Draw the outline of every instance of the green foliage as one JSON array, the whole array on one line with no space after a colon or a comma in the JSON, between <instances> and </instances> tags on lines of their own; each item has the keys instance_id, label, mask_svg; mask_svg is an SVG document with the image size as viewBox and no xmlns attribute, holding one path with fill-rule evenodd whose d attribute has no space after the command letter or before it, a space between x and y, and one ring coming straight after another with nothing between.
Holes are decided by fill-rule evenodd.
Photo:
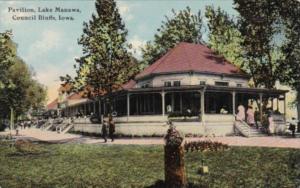
<instances>
[{"instance_id":1,"label":"green foliage","mask_svg":"<svg viewBox=\"0 0 300 188\"><path fill-rule=\"evenodd\" d=\"M285 57L280 61L280 69L282 72L280 79L280 81L290 86L297 91L297 96L296 100L298 112L298 120L300 117L300 19L299 21L300 13L300 2L293 0L286 1L279 1L279 5L281 8L279 12L282 18L282 21L284 25L284 35L286 40L283 41L283 45L281 49Z\"/></svg>"},{"instance_id":2,"label":"green foliage","mask_svg":"<svg viewBox=\"0 0 300 188\"><path fill-rule=\"evenodd\" d=\"M192 13L190 8L188 6L187 8L178 12L172 11L173 14L171 18L166 16L166 21L163 21L161 27L156 31L159 31L155 34L153 42L148 41L146 45L142 50L143 58L143 64L147 66L147 65L152 64L177 44L180 42L202 43L202 24L203 26L201 14L200 10L196 15Z\"/></svg>"},{"instance_id":3,"label":"green foliage","mask_svg":"<svg viewBox=\"0 0 300 188\"><path fill-rule=\"evenodd\" d=\"M12 155L17 151L8 144L0 144L0 185L4 187L145 187L155 185L156 181L164 179L164 163L163 146L140 146L96 145L69 144L45 145L38 145L48 151L39 155L22 155L24 156ZM293 188L299 186L296 180L300 173L299 158L300 160L300 151L292 149L262 148L242 147L233 147L228 150L213 152L191 152L185 154L185 164L187 172L187 179L191 186L198 187L268 187L273 188L282 187ZM202 176L196 173L202 163L202 159L205 165L209 167L209 174Z\"/></svg>"},{"instance_id":4,"label":"green foliage","mask_svg":"<svg viewBox=\"0 0 300 188\"><path fill-rule=\"evenodd\" d=\"M208 44L210 48L216 51L219 55L223 55L226 59L238 66L241 66L243 61L242 54L242 49L241 44L243 40L241 35L237 27L237 23L234 22L234 18L229 15L219 7L215 9L211 6L206 6L205 16L208 20L209 36Z\"/></svg>"},{"instance_id":5,"label":"green foliage","mask_svg":"<svg viewBox=\"0 0 300 188\"><path fill-rule=\"evenodd\" d=\"M10 112L10 108L13 108L15 113L17 117L25 113L30 109L37 109L42 107L46 98L46 91L45 87L37 82L33 77L33 73L31 69L25 63L21 58L17 56L17 46L11 39L11 32L0 33L0 105L0 118L8 118Z\"/></svg>"},{"instance_id":6,"label":"green foliage","mask_svg":"<svg viewBox=\"0 0 300 188\"><path fill-rule=\"evenodd\" d=\"M276 54L281 54L279 49L281 45L280 42L276 41L276 37L278 37L281 31L280 28L281 24L280 22L280 18L278 15L278 11L279 7L275 1L263 0L258 2L256 1L252 1L234 0L235 9L239 12L239 31L243 39L242 45L243 51L243 59L244 61L242 65L243 67L252 77L255 87L262 86L269 88L274 88L276 80L278 80L281 70L277 67L279 67L279 60L281 56L276 56Z\"/></svg>"},{"instance_id":7,"label":"green foliage","mask_svg":"<svg viewBox=\"0 0 300 188\"><path fill-rule=\"evenodd\" d=\"M96 10L96 14L93 14L91 20L87 23L83 23L83 33L78 42L83 48L83 56L77 59L77 65L75 66L77 74L73 80L70 76L63 77L62 80L71 83L75 89L87 91L89 97L97 97L101 91L109 94L126 82L136 74L138 70L137 62L128 51L129 46L126 41L127 31L116 6L116 2L113 0L97 0L95 4Z\"/></svg>"},{"instance_id":8,"label":"green foliage","mask_svg":"<svg viewBox=\"0 0 300 188\"><path fill-rule=\"evenodd\" d=\"M216 151L228 149L230 147L226 144L220 143L221 142L204 141L195 141L193 142L187 142L184 144L184 148L186 152L201 151Z\"/></svg>"},{"instance_id":9,"label":"green foliage","mask_svg":"<svg viewBox=\"0 0 300 188\"><path fill-rule=\"evenodd\" d=\"M0 100L1 104L0 109L1 116L4 118L9 116L10 112L10 107L14 109L16 116L20 116L26 112L30 109L37 109L42 107L46 98L46 91L45 87L33 79L33 74L29 67L18 57L14 59L14 64L10 66L10 67L6 72L6 78L10 80L10 85L0 90Z\"/></svg>"}]
</instances>

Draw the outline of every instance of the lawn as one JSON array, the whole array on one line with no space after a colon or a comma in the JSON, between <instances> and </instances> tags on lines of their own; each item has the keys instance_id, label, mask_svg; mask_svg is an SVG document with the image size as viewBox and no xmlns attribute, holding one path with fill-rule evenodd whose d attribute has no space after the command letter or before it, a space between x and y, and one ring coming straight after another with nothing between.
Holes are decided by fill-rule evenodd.
<instances>
[{"instance_id":1,"label":"lawn","mask_svg":"<svg viewBox=\"0 0 300 188\"><path fill-rule=\"evenodd\" d=\"M50 145L38 144L36 151L30 154L19 153L15 148L6 143L0 142L0 187L4 188L9 187L99 187L113 188L114 187L158 187L163 185L162 181L164 177L163 146L135 146L103 145L61 144L54 144ZM188 180L190 187L263 187L295 187L300 186L300 150L286 149L242 147L233 147L228 150L215 152L206 152L202 153L198 152L186 153L185 157L185 161ZM204 164L209 166L209 174L205 175L199 175L197 171L202 159L204 160Z\"/></svg>"}]
</instances>

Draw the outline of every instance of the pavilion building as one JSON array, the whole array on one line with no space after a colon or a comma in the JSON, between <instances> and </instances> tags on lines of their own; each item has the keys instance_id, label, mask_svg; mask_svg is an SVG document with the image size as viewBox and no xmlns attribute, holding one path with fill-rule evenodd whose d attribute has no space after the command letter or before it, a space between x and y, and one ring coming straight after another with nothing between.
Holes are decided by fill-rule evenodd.
<instances>
[{"instance_id":1,"label":"pavilion building","mask_svg":"<svg viewBox=\"0 0 300 188\"><path fill-rule=\"evenodd\" d=\"M244 72L238 67L216 54L209 48L201 44L196 44L181 42L159 59L137 75L134 79L123 85L121 89L113 93L114 99L114 110L116 124L121 127L126 126L136 127L131 130L138 129L145 133L144 129L148 126L153 126L149 130L155 130L152 134L156 134L160 131L155 126L163 126L168 119L172 119L186 133L208 134L222 135L231 134L234 129L235 116L238 105L243 105L246 109L250 105L259 111L259 121L262 122L264 113L262 109L263 102L267 102L274 111L281 112L281 116L285 120L286 109L285 98L286 90L281 90L261 88L254 88L249 86L249 82L250 76ZM84 100L80 102L76 102L69 100L74 94L78 98L75 93L65 97L63 111L66 116L74 116L80 111L86 115L92 113L106 116L108 107L104 95L100 101ZM285 105L279 105L281 101ZM283 106L283 110L279 108Z\"/></svg>"}]
</instances>

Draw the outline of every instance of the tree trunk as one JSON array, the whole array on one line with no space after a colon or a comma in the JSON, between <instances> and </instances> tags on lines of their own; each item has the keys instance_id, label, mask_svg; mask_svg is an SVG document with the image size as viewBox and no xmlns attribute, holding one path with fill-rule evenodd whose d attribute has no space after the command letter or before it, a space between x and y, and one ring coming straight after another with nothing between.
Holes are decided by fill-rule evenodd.
<instances>
[{"instance_id":1,"label":"tree trunk","mask_svg":"<svg viewBox=\"0 0 300 188\"><path fill-rule=\"evenodd\" d=\"M186 179L184 163L184 149L182 145L181 145L177 147L173 147L169 145L166 145L164 149L165 149L165 183L167 188L182 188L186 187L187 183Z\"/></svg>"}]
</instances>

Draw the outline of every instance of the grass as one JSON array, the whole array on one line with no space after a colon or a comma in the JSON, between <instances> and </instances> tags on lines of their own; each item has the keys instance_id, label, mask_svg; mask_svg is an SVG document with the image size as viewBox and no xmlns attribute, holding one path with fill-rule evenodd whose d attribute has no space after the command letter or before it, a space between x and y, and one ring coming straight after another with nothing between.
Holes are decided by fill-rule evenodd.
<instances>
[{"instance_id":1,"label":"grass","mask_svg":"<svg viewBox=\"0 0 300 188\"><path fill-rule=\"evenodd\" d=\"M37 147L39 151L35 153L20 153L8 143L0 142L0 187L4 188L9 187L88 187L157 187L163 184L164 175L163 146L134 146L102 145L60 144L47 145L38 143ZM186 153L185 157L185 161L188 180L190 187L275 187L296 187L300 185L300 150L268 148L234 147L226 151L198 153L199 152ZM202 160L209 168L209 174L200 176L197 172Z\"/></svg>"}]
</instances>

